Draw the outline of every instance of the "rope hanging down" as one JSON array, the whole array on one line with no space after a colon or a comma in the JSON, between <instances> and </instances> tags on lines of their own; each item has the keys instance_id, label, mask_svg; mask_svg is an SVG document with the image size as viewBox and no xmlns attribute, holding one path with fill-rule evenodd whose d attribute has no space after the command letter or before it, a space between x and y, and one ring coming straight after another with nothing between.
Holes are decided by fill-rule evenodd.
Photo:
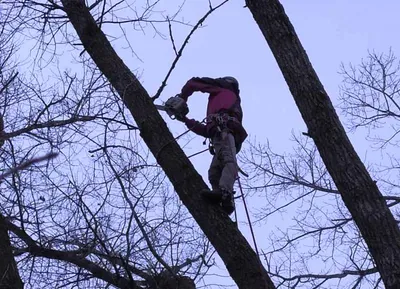
<instances>
[{"instance_id":1,"label":"rope hanging down","mask_svg":"<svg viewBox=\"0 0 400 289\"><path fill-rule=\"evenodd\" d=\"M238 175L237 179L240 191L241 197L242 198L246 214L247 219L250 229L255 249L255 250L260 262L261 262L260 255L258 249L258 248L252 223L250 217L249 211L247 205L240 180L240 178ZM209 151L208 147L207 149L202 150L187 157L190 158L203 153L207 151ZM188 130L179 135L174 139L177 140L190 131L190 129L188 129ZM240 173L247 177L248 177L248 174L246 173L238 166L238 169ZM238 229L239 229L238 225L237 212L235 207L235 218ZM201 121L203 122L206 120L204 119ZM240 197L235 197L238 198Z\"/></svg>"},{"instance_id":2,"label":"rope hanging down","mask_svg":"<svg viewBox=\"0 0 400 289\"><path fill-rule=\"evenodd\" d=\"M239 176L237 179L241 195L243 201L246 214L250 229L254 245L256 253L259 259L260 259L260 255L258 249L257 243L255 237L255 235L249 213L247 205L241 184ZM236 220L237 222L236 210L235 208L235 212ZM260 261L261 263L261 260Z\"/></svg>"}]
</instances>

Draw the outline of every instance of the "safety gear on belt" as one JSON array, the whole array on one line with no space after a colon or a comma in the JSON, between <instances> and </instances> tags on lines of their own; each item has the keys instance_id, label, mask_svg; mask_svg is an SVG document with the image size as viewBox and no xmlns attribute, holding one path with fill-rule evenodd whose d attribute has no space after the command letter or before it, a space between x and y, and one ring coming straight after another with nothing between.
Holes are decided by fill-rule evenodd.
<instances>
[{"instance_id":1,"label":"safety gear on belt","mask_svg":"<svg viewBox=\"0 0 400 289\"><path fill-rule=\"evenodd\" d=\"M237 119L237 118L229 116L229 114L225 113L218 113L214 114L211 114L207 116L207 122L214 122L217 124L219 132L220 131L221 131L227 127L227 122L229 121L233 121L239 123L239 122Z\"/></svg>"}]
</instances>

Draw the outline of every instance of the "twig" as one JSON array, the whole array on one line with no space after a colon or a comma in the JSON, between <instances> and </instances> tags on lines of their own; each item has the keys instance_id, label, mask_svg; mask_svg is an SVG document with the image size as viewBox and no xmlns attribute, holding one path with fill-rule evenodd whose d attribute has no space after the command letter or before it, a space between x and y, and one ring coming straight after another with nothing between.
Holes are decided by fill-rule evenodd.
<instances>
[{"instance_id":1,"label":"twig","mask_svg":"<svg viewBox=\"0 0 400 289\"><path fill-rule=\"evenodd\" d=\"M308 132L302 132L302 135L306 136L310 138L312 138L311 134Z\"/></svg>"},{"instance_id":2,"label":"twig","mask_svg":"<svg viewBox=\"0 0 400 289\"><path fill-rule=\"evenodd\" d=\"M49 153L41 157L34 158L21 164L21 165L15 167L8 170L7 172L0 175L0 181L13 174L14 173L25 169L32 165L43 161L48 160L55 158L58 154L53 152L51 153Z\"/></svg>"},{"instance_id":3,"label":"twig","mask_svg":"<svg viewBox=\"0 0 400 289\"><path fill-rule=\"evenodd\" d=\"M319 232L319 235L322 231L326 231L334 229L338 229L350 222L353 219L345 219L344 221L331 226L323 227L318 228L314 230L306 232L297 236L287 240L285 245L282 246L276 249L274 249L266 253L267 254L269 254L281 251L294 242L309 235L318 234Z\"/></svg>"},{"instance_id":4,"label":"twig","mask_svg":"<svg viewBox=\"0 0 400 289\"><path fill-rule=\"evenodd\" d=\"M0 135L0 140L6 140L19 135L30 132L33 130L46 128L63 126L65 125L72 124L76 122L82 122L91 121L97 118L94 116L83 116L81 117L73 117L69 119L65 120L60 120L50 121L42 123L37 123L18 130L13 132L8 133L4 133L1 137Z\"/></svg>"},{"instance_id":5,"label":"twig","mask_svg":"<svg viewBox=\"0 0 400 289\"><path fill-rule=\"evenodd\" d=\"M9 85L13 82L18 75L18 72L16 72L5 84L1 89L0 92L1 95L5 89L6 90Z\"/></svg>"},{"instance_id":6,"label":"twig","mask_svg":"<svg viewBox=\"0 0 400 289\"><path fill-rule=\"evenodd\" d=\"M178 54L175 43L173 36L172 27L171 22L169 18L167 18L167 19L169 26L169 30L170 38L172 43L173 49L175 53L176 57Z\"/></svg>"},{"instance_id":7,"label":"twig","mask_svg":"<svg viewBox=\"0 0 400 289\"><path fill-rule=\"evenodd\" d=\"M192 29L184 41L184 42L180 49L176 55L176 57L171 66L166 76L157 92L152 98L153 101L157 99L161 94L164 89L169 78L177 63L182 55L183 51L188 43L190 38L194 33L203 23L207 18L209 15L229 1L230 0L225 0L225 1L218 5L214 7L210 6L210 10L200 19Z\"/></svg>"},{"instance_id":8,"label":"twig","mask_svg":"<svg viewBox=\"0 0 400 289\"><path fill-rule=\"evenodd\" d=\"M136 268L128 263L129 262L124 261L124 259L121 255L117 256L117 253L115 256L110 254L105 254L99 251L95 250L91 250L90 254L91 253L99 257L99 258L103 258L109 261L109 262L113 262L121 266L127 267L124 269L127 269L132 273L144 279L149 282L153 279L153 277L145 272Z\"/></svg>"},{"instance_id":9,"label":"twig","mask_svg":"<svg viewBox=\"0 0 400 289\"><path fill-rule=\"evenodd\" d=\"M186 261L181 264L177 266L175 266L172 268L175 272L176 273L177 273L182 269L185 267L190 265L200 260L201 258L203 261L204 257L203 255L200 255L195 258L193 259L186 259Z\"/></svg>"},{"instance_id":10,"label":"twig","mask_svg":"<svg viewBox=\"0 0 400 289\"><path fill-rule=\"evenodd\" d=\"M94 9L97 5L101 3L103 0L98 0L95 2L90 6L87 8L90 10Z\"/></svg>"}]
</instances>

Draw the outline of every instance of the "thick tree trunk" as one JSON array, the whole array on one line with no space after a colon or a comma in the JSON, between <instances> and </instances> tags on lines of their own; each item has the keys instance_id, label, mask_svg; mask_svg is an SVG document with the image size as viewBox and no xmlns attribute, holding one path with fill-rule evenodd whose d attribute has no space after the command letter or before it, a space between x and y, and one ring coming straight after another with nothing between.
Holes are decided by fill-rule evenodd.
<instances>
[{"instance_id":1,"label":"thick tree trunk","mask_svg":"<svg viewBox=\"0 0 400 289\"><path fill-rule=\"evenodd\" d=\"M19 275L18 269L13 255L9 237L7 227L4 221L4 217L0 214L0 289L20 289L24 288L23 283Z\"/></svg>"},{"instance_id":2,"label":"thick tree trunk","mask_svg":"<svg viewBox=\"0 0 400 289\"><path fill-rule=\"evenodd\" d=\"M319 152L345 203L361 233L375 261L386 288L400 288L400 231L394 218L386 204L376 184L372 179L350 142L330 100L310 62L290 21L285 13L284 9L278 0L247 0L246 3L270 47L282 72L297 105L308 128L308 133L314 141Z\"/></svg>"},{"instance_id":3,"label":"thick tree trunk","mask_svg":"<svg viewBox=\"0 0 400 289\"><path fill-rule=\"evenodd\" d=\"M240 289L275 288L250 245L227 215L220 209L215 206L207 205L201 198L199 192L207 187L202 178L196 171L191 163L173 137L166 124L153 104L149 95L134 75L118 56L103 33L98 27L82 0L62 0L63 6L83 45L98 67L117 91L132 114L140 130L141 136L173 185L180 198L215 248L224 262L232 278Z\"/></svg>"}]
</instances>

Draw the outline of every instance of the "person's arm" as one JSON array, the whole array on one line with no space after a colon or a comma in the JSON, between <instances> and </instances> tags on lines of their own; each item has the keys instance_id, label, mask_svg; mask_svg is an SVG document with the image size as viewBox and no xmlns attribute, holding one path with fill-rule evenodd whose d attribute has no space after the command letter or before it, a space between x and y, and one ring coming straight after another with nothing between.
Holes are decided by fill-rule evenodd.
<instances>
[{"instance_id":1,"label":"person's arm","mask_svg":"<svg viewBox=\"0 0 400 289\"><path fill-rule=\"evenodd\" d=\"M216 85L215 80L211 78L205 77L199 78L201 77L193 77L183 86L181 90L180 97L186 101L187 101L188 97L192 95L194 92L199 91L205 93L210 93L217 92L221 89L220 87Z\"/></svg>"},{"instance_id":2,"label":"person's arm","mask_svg":"<svg viewBox=\"0 0 400 289\"><path fill-rule=\"evenodd\" d=\"M195 133L196 134L204 137L207 138L208 136L207 130L205 125L193 119L189 119L187 117L184 121L184 122L188 129Z\"/></svg>"}]
</instances>

